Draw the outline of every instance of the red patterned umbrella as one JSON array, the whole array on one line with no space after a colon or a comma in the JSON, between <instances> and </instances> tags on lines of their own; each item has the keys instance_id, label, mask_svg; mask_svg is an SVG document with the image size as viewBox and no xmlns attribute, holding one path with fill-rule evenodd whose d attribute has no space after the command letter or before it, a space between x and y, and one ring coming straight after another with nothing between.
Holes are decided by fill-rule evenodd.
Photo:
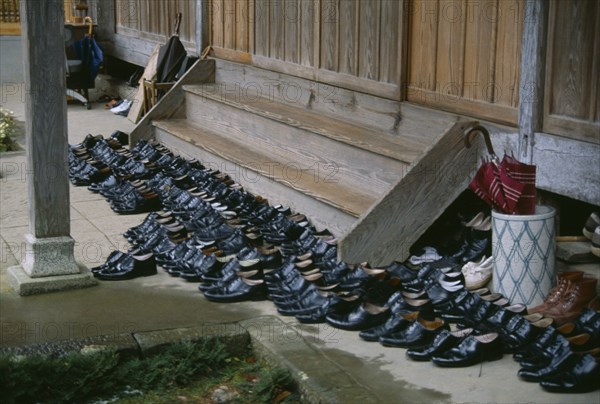
<instances>
[{"instance_id":1,"label":"red patterned umbrella","mask_svg":"<svg viewBox=\"0 0 600 404\"><path fill-rule=\"evenodd\" d=\"M472 133L479 132L483 135L489 155L484 160L481 166L469 185L470 189L478 196L498 212L512 214L530 214L534 213L536 200L535 195L535 166L528 165L520 162L512 157L505 155L501 162L495 154L488 131L482 125L477 125L465 131L465 144L470 148L470 142L469 138Z\"/></svg>"}]
</instances>

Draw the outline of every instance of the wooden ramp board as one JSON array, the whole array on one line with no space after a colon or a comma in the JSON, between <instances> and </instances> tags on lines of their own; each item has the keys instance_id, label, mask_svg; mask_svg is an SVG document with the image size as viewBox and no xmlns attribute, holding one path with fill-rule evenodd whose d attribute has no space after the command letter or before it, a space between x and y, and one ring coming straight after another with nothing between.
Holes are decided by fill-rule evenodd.
<instances>
[{"instance_id":1,"label":"wooden ramp board","mask_svg":"<svg viewBox=\"0 0 600 404\"><path fill-rule=\"evenodd\" d=\"M160 45L156 45L150 57L147 65L142 76L139 81L138 90L134 98L129 112L127 118L136 125L142 116L144 96L144 89L143 80L151 80L155 78L157 73L158 53L159 53Z\"/></svg>"},{"instance_id":2,"label":"wooden ramp board","mask_svg":"<svg viewBox=\"0 0 600 404\"><path fill-rule=\"evenodd\" d=\"M155 126L191 144L225 160L230 161L248 170L300 192L357 218L369 208L376 200L376 196L363 193L356 189L348 187L336 182L329 182L321 178L315 178L315 171L296 169L301 165L290 161L279 161L267 150L256 150L245 144L238 143L211 131L191 125L187 120L166 120L164 121L152 121Z\"/></svg>"},{"instance_id":3,"label":"wooden ramp board","mask_svg":"<svg viewBox=\"0 0 600 404\"><path fill-rule=\"evenodd\" d=\"M294 106L271 99L256 97L242 97L238 91L227 91L228 88L236 88L234 83L207 83L206 84L185 86L185 90L196 95L201 98L215 101L260 116L298 128L377 154L410 164L417 160L429 145L422 137L428 138L431 136L421 136L417 133L409 133L393 136L373 127L363 126L339 119L333 115L327 115L305 108ZM454 123L449 119L434 127L436 141Z\"/></svg>"},{"instance_id":4,"label":"wooden ramp board","mask_svg":"<svg viewBox=\"0 0 600 404\"><path fill-rule=\"evenodd\" d=\"M474 122L459 122L454 125L440 140L425 151L421 159L412 166L409 172L363 215L342 239L338 247L339 258L351 263L367 261L374 265L386 265L395 260L404 261L409 255L409 248L462 192L466 189L477 167L480 153L481 142L474 143L471 148L465 149L463 131Z\"/></svg>"}]
</instances>

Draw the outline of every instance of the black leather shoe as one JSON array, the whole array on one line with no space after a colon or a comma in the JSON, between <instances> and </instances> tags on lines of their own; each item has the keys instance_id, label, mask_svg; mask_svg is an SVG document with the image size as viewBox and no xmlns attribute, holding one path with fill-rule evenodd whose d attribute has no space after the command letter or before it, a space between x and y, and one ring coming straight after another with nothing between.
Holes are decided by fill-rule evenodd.
<instances>
[{"instance_id":1,"label":"black leather shoe","mask_svg":"<svg viewBox=\"0 0 600 404\"><path fill-rule=\"evenodd\" d=\"M491 333L486 335L476 336L471 335L467 337L456 346L442 353L432 357L432 362L441 367L465 367L474 365L484 361L493 361L501 359L503 355L501 343L497 333Z\"/></svg>"},{"instance_id":2,"label":"black leather shoe","mask_svg":"<svg viewBox=\"0 0 600 404\"><path fill-rule=\"evenodd\" d=\"M371 303L366 302L359 305L356 309L349 313L335 313L329 314L326 318L326 322L336 328L353 331L357 331L367 329L376 326L385 322L390 315L389 307L383 306L377 306Z\"/></svg>"},{"instance_id":3,"label":"black leather shoe","mask_svg":"<svg viewBox=\"0 0 600 404\"><path fill-rule=\"evenodd\" d=\"M600 389L600 365L594 357L590 355L584 355L580 357L574 357L561 368L560 372L541 381L540 385L545 389L552 392L565 393L582 393L594 391Z\"/></svg>"},{"instance_id":4,"label":"black leather shoe","mask_svg":"<svg viewBox=\"0 0 600 404\"><path fill-rule=\"evenodd\" d=\"M204 295L208 300L216 302L237 302L249 300L255 301L266 300L267 296L267 290L262 279L253 279L242 277L238 277L222 287L209 290L204 292Z\"/></svg>"},{"instance_id":5,"label":"black leather shoe","mask_svg":"<svg viewBox=\"0 0 600 404\"><path fill-rule=\"evenodd\" d=\"M473 328L461 329L463 330L451 331L446 329L441 331L438 335L436 335L432 343L427 346L419 348L412 348L407 350L406 355L410 358L416 361L429 361L432 357L440 354L456 346L465 338L473 332Z\"/></svg>"},{"instance_id":6,"label":"black leather shoe","mask_svg":"<svg viewBox=\"0 0 600 404\"><path fill-rule=\"evenodd\" d=\"M379 342L384 346L406 348L412 348L425 346L430 344L439 333L443 330L447 330L448 326L443 320L439 319L432 321L425 320L419 318L404 329L396 333L390 334L380 337Z\"/></svg>"},{"instance_id":7,"label":"black leather shoe","mask_svg":"<svg viewBox=\"0 0 600 404\"><path fill-rule=\"evenodd\" d=\"M102 280L121 280L132 279L138 277L155 275L157 272L154 255L152 253L141 256L134 256L126 253L122 258L116 262L109 265L104 270L94 273L95 277Z\"/></svg>"}]
</instances>

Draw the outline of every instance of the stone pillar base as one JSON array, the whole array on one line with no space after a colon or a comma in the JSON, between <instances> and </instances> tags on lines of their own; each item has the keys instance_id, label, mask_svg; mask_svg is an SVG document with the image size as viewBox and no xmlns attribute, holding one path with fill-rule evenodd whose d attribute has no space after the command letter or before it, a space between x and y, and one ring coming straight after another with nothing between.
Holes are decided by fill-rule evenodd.
<instances>
[{"instance_id":1,"label":"stone pillar base","mask_svg":"<svg viewBox=\"0 0 600 404\"><path fill-rule=\"evenodd\" d=\"M74 240L69 236L41 238L37 238L31 234L25 234L26 248L26 253L22 265L22 269L32 278L61 275L78 274L80 270L75 261L74 256Z\"/></svg>"},{"instance_id":2,"label":"stone pillar base","mask_svg":"<svg viewBox=\"0 0 600 404\"><path fill-rule=\"evenodd\" d=\"M18 294L22 296L74 289L83 288L97 285L97 281L91 274L89 270L83 265L77 266L78 272L74 274L47 276L34 278L29 276L21 266L15 266L8 268L8 279L11 286Z\"/></svg>"}]
</instances>

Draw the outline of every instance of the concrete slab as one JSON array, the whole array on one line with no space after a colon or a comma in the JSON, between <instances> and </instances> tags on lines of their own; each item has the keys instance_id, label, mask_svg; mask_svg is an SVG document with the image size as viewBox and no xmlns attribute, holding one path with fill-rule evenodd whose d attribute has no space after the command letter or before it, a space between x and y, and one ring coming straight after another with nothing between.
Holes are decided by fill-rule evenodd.
<instances>
[{"instance_id":1,"label":"concrete slab","mask_svg":"<svg viewBox=\"0 0 600 404\"><path fill-rule=\"evenodd\" d=\"M68 290L85 288L97 285L97 281L92 276L88 269L82 265L80 267L80 273L63 275L47 276L34 278L30 277L20 265L8 268L8 280L14 290L21 296L27 296L39 294L43 294Z\"/></svg>"}]
</instances>

